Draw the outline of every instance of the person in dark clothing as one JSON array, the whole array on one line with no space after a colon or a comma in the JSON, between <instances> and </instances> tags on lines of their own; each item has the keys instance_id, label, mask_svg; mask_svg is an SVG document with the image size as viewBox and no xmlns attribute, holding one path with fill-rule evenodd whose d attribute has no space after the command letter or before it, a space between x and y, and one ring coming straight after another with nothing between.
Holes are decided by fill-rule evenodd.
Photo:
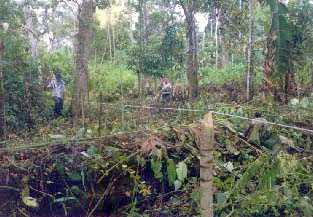
<instances>
[{"instance_id":1,"label":"person in dark clothing","mask_svg":"<svg viewBox=\"0 0 313 217\"><path fill-rule=\"evenodd\" d=\"M54 98L55 103L54 108L54 114L55 118L56 118L62 115L63 105L63 100L65 88L65 85L61 75L60 71L57 71L54 76L54 80L53 78L48 85L48 89L49 87L52 91L52 94Z\"/></svg>"}]
</instances>

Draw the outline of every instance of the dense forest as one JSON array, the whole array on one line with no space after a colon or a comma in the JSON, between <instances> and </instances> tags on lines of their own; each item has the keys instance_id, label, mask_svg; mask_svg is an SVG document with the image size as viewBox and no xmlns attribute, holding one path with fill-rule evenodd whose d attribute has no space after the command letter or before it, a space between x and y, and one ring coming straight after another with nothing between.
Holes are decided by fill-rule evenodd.
<instances>
[{"instance_id":1,"label":"dense forest","mask_svg":"<svg viewBox=\"0 0 313 217\"><path fill-rule=\"evenodd\" d=\"M165 216L244 217L252 216L313 217L313 0L0 0L0 216L49 217L71 216L76 217Z\"/></svg>"}]
</instances>

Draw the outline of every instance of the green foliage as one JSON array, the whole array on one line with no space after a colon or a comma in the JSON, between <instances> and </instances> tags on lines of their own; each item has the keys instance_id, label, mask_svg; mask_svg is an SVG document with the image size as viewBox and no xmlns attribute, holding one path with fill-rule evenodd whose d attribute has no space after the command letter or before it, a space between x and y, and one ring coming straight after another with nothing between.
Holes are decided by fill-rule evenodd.
<instances>
[{"instance_id":1,"label":"green foliage","mask_svg":"<svg viewBox=\"0 0 313 217\"><path fill-rule=\"evenodd\" d=\"M6 22L10 24L9 27L10 29L14 29L15 27L21 23L22 19L22 14L17 5L15 1L9 0L0 0L0 22Z\"/></svg>"},{"instance_id":2,"label":"green foliage","mask_svg":"<svg viewBox=\"0 0 313 217\"><path fill-rule=\"evenodd\" d=\"M151 168L154 174L154 177L157 179L162 180L163 176L162 171L162 161L161 161L157 159L151 159Z\"/></svg>"},{"instance_id":3,"label":"green foliage","mask_svg":"<svg viewBox=\"0 0 313 217\"><path fill-rule=\"evenodd\" d=\"M28 127L32 127L30 122L31 112L33 116L38 117L39 121L44 117L38 115L43 111L41 95L39 91L39 77L38 64L36 61L32 60L28 51L28 44L22 34L22 32L19 28L23 21L23 15L14 1L0 0L0 21L1 25L0 32L0 40L3 41L4 47L4 55L0 61L3 71L4 76L5 104L5 117L8 129L17 132ZM33 79L29 79L29 84L30 94L34 98L29 99L32 106L32 110L26 113L26 105L25 86L25 77L31 75ZM6 32L2 30L2 23L4 22L8 24L8 28Z\"/></svg>"},{"instance_id":4,"label":"green foliage","mask_svg":"<svg viewBox=\"0 0 313 217\"><path fill-rule=\"evenodd\" d=\"M312 41L312 31L307 29L308 26L312 25L313 21L312 17L306 15L313 12L312 4L307 1L300 2L290 1L286 5L277 0L266 0L265 2L269 5L272 13L272 15L270 23L269 36L273 42L273 46L268 44L267 50L274 50L274 71L270 73L272 80L281 87L284 86L282 76L287 73L295 73L297 65L300 70L304 70L307 60L307 54L303 51L308 50L305 46L307 42Z\"/></svg>"},{"instance_id":5,"label":"green foliage","mask_svg":"<svg viewBox=\"0 0 313 217\"><path fill-rule=\"evenodd\" d=\"M20 35L16 35L5 39L5 50L4 59L7 64L4 65L4 80L6 108L6 120L8 125L8 129L14 132L30 127L34 127L31 119L36 119L38 124L47 118L49 113L45 106L45 102L42 94L41 87L40 73L38 69L38 63L32 59L28 51L27 44ZM28 87L31 98L28 99L31 106L31 111L27 112L27 110L22 108L27 108L27 101L25 93L26 89L26 78L28 78Z\"/></svg>"},{"instance_id":6,"label":"green foliage","mask_svg":"<svg viewBox=\"0 0 313 217\"><path fill-rule=\"evenodd\" d=\"M162 54L162 61L163 65L167 68L172 68L176 64L181 64L181 66L184 62L184 56L182 55L184 48L184 38L182 37L182 33L179 28L180 26L176 25L178 26L170 26L166 28L164 37L162 40L161 50Z\"/></svg>"},{"instance_id":7,"label":"green foliage","mask_svg":"<svg viewBox=\"0 0 313 217\"><path fill-rule=\"evenodd\" d=\"M176 169L177 175L178 180L182 182L187 178L187 171L188 173L187 164L186 166L185 162L179 162Z\"/></svg>"},{"instance_id":8,"label":"green foliage","mask_svg":"<svg viewBox=\"0 0 313 217\"><path fill-rule=\"evenodd\" d=\"M73 82L72 80L74 70L74 66L73 53L70 49L65 47L54 52L45 52L40 56L40 60L42 67L43 73L47 76L48 76L52 77L53 73L58 69L61 70L62 76L62 78L65 82L67 86Z\"/></svg>"},{"instance_id":9,"label":"green foliage","mask_svg":"<svg viewBox=\"0 0 313 217\"><path fill-rule=\"evenodd\" d=\"M110 7L110 6L112 3L108 0L96 0L95 3L96 1L96 6L101 9L104 9Z\"/></svg>"},{"instance_id":10,"label":"green foliage","mask_svg":"<svg viewBox=\"0 0 313 217\"><path fill-rule=\"evenodd\" d=\"M271 22L272 23L271 30L274 32L276 52L275 57L276 65L276 71L277 73L275 78L277 79L281 78L281 75L287 73L289 68L291 67L290 62L290 47L289 43L291 42L292 36L292 29L287 17L288 11L287 7L283 4L276 0L269 0L268 3L270 7L273 14Z\"/></svg>"},{"instance_id":11,"label":"green foliage","mask_svg":"<svg viewBox=\"0 0 313 217\"><path fill-rule=\"evenodd\" d=\"M101 93L109 99L116 99L120 98L122 94L125 96L135 87L137 79L137 75L133 71L129 70L126 66L122 65L116 65L109 63L101 64L93 62L90 65L90 80L89 87L97 97Z\"/></svg>"},{"instance_id":12,"label":"green foliage","mask_svg":"<svg viewBox=\"0 0 313 217\"><path fill-rule=\"evenodd\" d=\"M91 55L91 57L96 59L98 62L103 63L109 61L120 64L126 64L129 58L128 54L128 50L130 49L132 39L129 36L129 22L126 17L121 14L116 22L110 26L110 33L108 27L104 28L100 27L97 22L94 26L94 39L92 42L92 47L94 51ZM114 37L113 39L112 32L114 29Z\"/></svg>"},{"instance_id":13,"label":"green foliage","mask_svg":"<svg viewBox=\"0 0 313 217\"><path fill-rule=\"evenodd\" d=\"M311 196L311 190L302 190L300 186L310 186L305 183L310 183L312 179L311 169L305 168L302 162L296 159L295 155L290 155L280 151L277 155L264 154L252 161L245 161L244 165L249 165L243 168L244 171L242 175L239 175L239 179L235 181L235 177L230 176L226 179L215 178L214 181L216 187L222 191L216 194L216 200L219 207L223 207L227 206L227 202L236 201L237 207L233 212L233 216L281 216L282 213L287 216L293 216L295 210L299 209L299 216L310 216L312 213ZM300 178L298 174L302 174Z\"/></svg>"},{"instance_id":14,"label":"green foliage","mask_svg":"<svg viewBox=\"0 0 313 217\"><path fill-rule=\"evenodd\" d=\"M128 63L128 64L131 68L137 72L142 71L143 73L156 76L162 74L164 71L164 67L162 63L162 57L159 51L160 51L161 41L156 37L154 37L149 44L149 46L146 46L143 52L139 46L132 46L130 50L129 51L129 56L131 57Z\"/></svg>"},{"instance_id":15,"label":"green foliage","mask_svg":"<svg viewBox=\"0 0 313 217\"><path fill-rule=\"evenodd\" d=\"M263 166L264 164L264 162L267 158L266 154L265 156L262 156L254 161L255 162L250 163L248 167L245 172L237 182L235 187L234 190L239 192L241 191L245 191L245 188L252 178L256 176Z\"/></svg>"},{"instance_id":16,"label":"green foliage","mask_svg":"<svg viewBox=\"0 0 313 217\"><path fill-rule=\"evenodd\" d=\"M227 83L230 83L239 85L243 84L245 74L246 70L246 66L243 64L232 65L227 66L224 68L220 69L216 69L212 67L205 68L201 70L201 77L200 84L219 85L221 86ZM262 81L262 73L260 70L256 70L256 76L254 77L256 84L260 84Z\"/></svg>"},{"instance_id":17,"label":"green foliage","mask_svg":"<svg viewBox=\"0 0 313 217\"><path fill-rule=\"evenodd\" d=\"M180 21L175 18L173 10L156 10L151 7L144 31L143 31L143 9L142 11L143 1L139 1L138 4L134 5L140 16L134 34L136 42L129 50L129 57L128 65L134 69L134 71L154 76L156 77L162 74L169 74L168 72L179 65L183 65L184 61L185 38L184 27ZM153 5L151 1L146 1L144 5ZM169 6L159 1L159 5Z\"/></svg>"},{"instance_id":18,"label":"green foliage","mask_svg":"<svg viewBox=\"0 0 313 217\"><path fill-rule=\"evenodd\" d=\"M173 160L172 159L168 159L167 162L167 175L168 181L170 186L173 186L176 179L176 166Z\"/></svg>"}]
</instances>

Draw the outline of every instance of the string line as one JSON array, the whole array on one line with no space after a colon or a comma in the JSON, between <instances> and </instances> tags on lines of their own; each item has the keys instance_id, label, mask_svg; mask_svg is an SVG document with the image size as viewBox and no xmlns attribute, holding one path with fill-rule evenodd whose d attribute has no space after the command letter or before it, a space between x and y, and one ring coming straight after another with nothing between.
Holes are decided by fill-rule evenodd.
<instances>
[{"instance_id":1,"label":"string line","mask_svg":"<svg viewBox=\"0 0 313 217\"><path fill-rule=\"evenodd\" d=\"M232 114L215 111L212 109L194 109L184 108L166 107L146 106L147 105L140 106L142 105L131 105L127 104L129 105L124 105L124 108L132 108L155 109L164 110L171 111L169 110L176 111L181 111L200 112L212 112L213 114L240 119L248 121L252 121L269 125L276 126L283 128L293 129L295 130L304 132L309 133L313 135L313 130L295 126L291 125L284 124L267 121L258 119L254 119L245 117L238 115L234 115Z\"/></svg>"}]
</instances>

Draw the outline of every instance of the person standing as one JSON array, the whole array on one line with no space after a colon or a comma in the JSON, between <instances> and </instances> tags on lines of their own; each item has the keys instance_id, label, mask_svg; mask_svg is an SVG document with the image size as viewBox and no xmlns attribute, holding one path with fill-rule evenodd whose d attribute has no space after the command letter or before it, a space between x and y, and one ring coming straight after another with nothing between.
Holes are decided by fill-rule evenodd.
<instances>
[{"instance_id":1,"label":"person standing","mask_svg":"<svg viewBox=\"0 0 313 217\"><path fill-rule=\"evenodd\" d=\"M163 103L167 103L170 102L172 93L172 85L170 81L166 78L163 76L161 76L161 100Z\"/></svg>"},{"instance_id":2,"label":"person standing","mask_svg":"<svg viewBox=\"0 0 313 217\"><path fill-rule=\"evenodd\" d=\"M52 91L52 95L54 99L55 103L54 108L54 117L57 118L62 115L63 105L63 101L65 88L65 84L63 80L62 79L61 72L58 70L57 70L54 75L54 77L50 82L48 85L48 89L49 87Z\"/></svg>"}]
</instances>

